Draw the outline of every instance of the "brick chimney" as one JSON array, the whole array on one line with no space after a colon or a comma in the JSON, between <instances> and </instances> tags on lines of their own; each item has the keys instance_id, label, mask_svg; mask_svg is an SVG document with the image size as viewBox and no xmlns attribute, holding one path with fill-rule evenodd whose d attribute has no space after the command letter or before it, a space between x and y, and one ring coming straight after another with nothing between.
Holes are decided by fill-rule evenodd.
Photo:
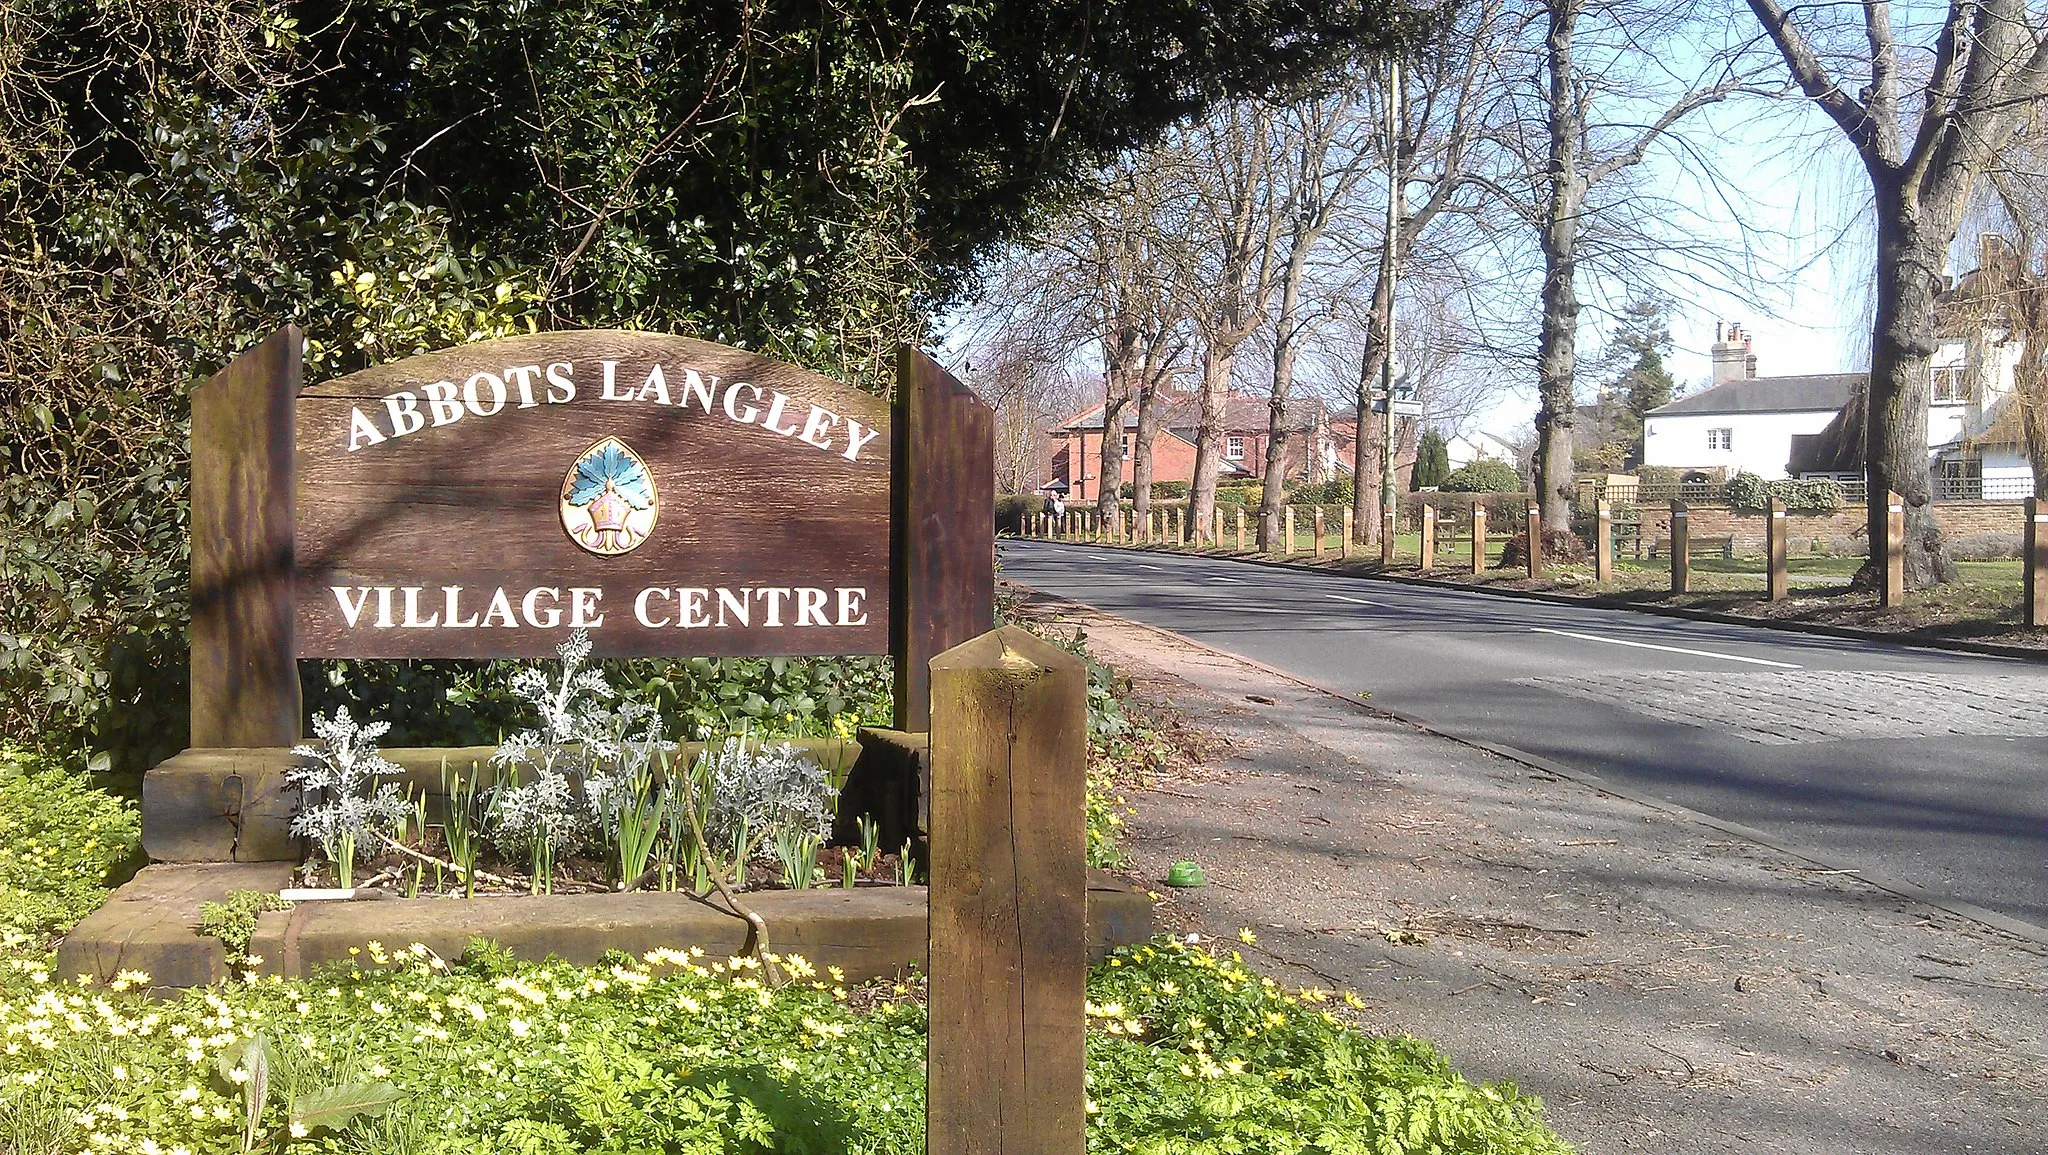
<instances>
[{"instance_id":1,"label":"brick chimney","mask_svg":"<svg viewBox=\"0 0 2048 1155\"><path fill-rule=\"evenodd\" d=\"M1732 380L1754 378L1757 370L1757 358L1751 350L1751 339L1737 322L1719 322L1717 326L1716 341L1711 348L1712 370L1712 384L1717 386Z\"/></svg>"}]
</instances>

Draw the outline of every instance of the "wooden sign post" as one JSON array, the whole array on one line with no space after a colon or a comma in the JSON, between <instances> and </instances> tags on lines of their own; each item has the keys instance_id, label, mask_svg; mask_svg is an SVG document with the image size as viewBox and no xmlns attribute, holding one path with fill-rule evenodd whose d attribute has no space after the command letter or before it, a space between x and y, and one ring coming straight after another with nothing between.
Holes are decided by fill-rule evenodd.
<instances>
[{"instance_id":1,"label":"wooden sign post","mask_svg":"<svg viewBox=\"0 0 2048 1155\"><path fill-rule=\"evenodd\" d=\"M1002 627L947 651L930 661L933 707L927 1069L927 1152L931 1155L1080 1155L1085 1146L1084 1084L1086 943L1084 795L1087 673L1080 660L1016 627Z\"/></svg>"},{"instance_id":2,"label":"wooden sign post","mask_svg":"<svg viewBox=\"0 0 2048 1155\"><path fill-rule=\"evenodd\" d=\"M1786 599L1789 592L1787 545L1788 529L1784 499L1773 497L1768 502L1766 542L1767 562L1767 599L1773 601Z\"/></svg>"},{"instance_id":3,"label":"wooden sign post","mask_svg":"<svg viewBox=\"0 0 2048 1155\"><path fill-rule=\"evenodd\" d=\"M1529 576L1532 580L1541 578L1544 564L1543 547L1543 524L1540 505L1531 502L1527 507L1526 535L1527 541L1527 556L1526 560Z\"/></svg>"},{"instance_id":4,"label":"wooden sign post","mask_svg":"<svg viewBox=\"0 0 2048 1155\"><path fill-rule=\"evenodd\" d=\"M1476 501L1472 504L1471 525L1471 549L1470 572L1476 576L1483 574L1486 568L1487 516L1485 507Z\"/></svg>"},{"instance_id":5,"label":"wooden sign post","mask_svg":"<svg viewBox=\"0 0 2048 1155\"><path fill-rule=\"evenodd\" d=\"M1689 593L1689 510L1682 501L1673 500L1671 504L1669 530L1670 539L1671 593L1676 594Z\"/></svg>"},{"instance_id":6,"label":"wooden sign post","mask_svg":"<svg viewBox=\"0 0 2048 1155\"><path fill-rule=\"evenodd\" d=\"M1431 573L1435 567L1437 524L1436 508L1431 504L1423 503L1420 510L1421 521L1420 532L1419 569L1422 573Z\"/></svg>"},{"instance_id":7,"label":"wooden sign post","mask_svg":"<svg viewBox=\"0 0 2048 1155\"><path fill-rule=\"evenodd\" d=\"M1613 580L1613 535L1611 503L1602 498L1596 506L1595 558L1596 582L1604 584Z\"/></svg>"},{"instance_id":8,"label":"wooden sign post","mask_svg":"<svg viewBox=\"0 0 2048 1155\"><path fill-rule=\"evenodd\" d=\"M1884 523L1884 539L1881 550L1877 555L1883 567L1879 604L1886 609L1903 606L1905 598L1904 551L1905 523L1905 509L1903 497L1894 490L1886 494L1887 508Z\"/></svg>"}]
</instances>

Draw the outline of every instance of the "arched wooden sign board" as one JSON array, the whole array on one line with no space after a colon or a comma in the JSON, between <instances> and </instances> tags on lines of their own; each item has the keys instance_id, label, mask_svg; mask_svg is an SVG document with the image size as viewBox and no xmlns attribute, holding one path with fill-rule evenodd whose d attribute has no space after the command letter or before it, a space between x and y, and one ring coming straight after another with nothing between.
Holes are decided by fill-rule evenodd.
<instances>
[{"instance_id":1,"label":"arched wooden sign board","mask_svg":"<svg viewBox=\"0 0 2048 1155\"><path fill-rule=\"evenodd\" d=\"M993 625L993 424L989 409L921 352L903 350L894 405L807 370L729 346L655 333L603 330L535 334L467 345L402 360L301 389L301 332L287 327L194 391L192 743L195 747L288 746L301 738L298 657L417 658L545 657L571 629L587 629L600 656L894 654L900 729L928 728L928 659Z\"/></svg>"}]
</instances>

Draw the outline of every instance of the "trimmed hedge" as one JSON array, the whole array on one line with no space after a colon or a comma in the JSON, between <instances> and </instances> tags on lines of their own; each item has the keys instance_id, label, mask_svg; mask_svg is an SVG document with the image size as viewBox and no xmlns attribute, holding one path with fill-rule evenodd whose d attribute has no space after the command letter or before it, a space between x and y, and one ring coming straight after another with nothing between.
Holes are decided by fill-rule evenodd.
<instances>
[{"instance_id":1,"label":"trimmed hedge","mask_svg":"<svg viewBox=\"0 0 2048 1155\"><path fill-rule=\"evenodd\" d=\"M1772 497L1784 500L1787 510L1820 512L1833 512L1845 504L1845 494L1841 485L1833 479L1783 479L1767 480L1753 473L1739 472L1723 486L1724 498L1731 507L1744 510L1764 510Z\"/></svg>"}]
</instances>

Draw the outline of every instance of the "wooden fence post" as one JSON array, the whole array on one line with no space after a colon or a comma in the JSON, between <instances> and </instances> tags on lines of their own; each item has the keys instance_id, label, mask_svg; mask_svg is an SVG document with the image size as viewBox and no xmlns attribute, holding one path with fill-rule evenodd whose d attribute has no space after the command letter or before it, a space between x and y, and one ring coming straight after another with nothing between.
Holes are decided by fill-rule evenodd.
<instances>
[{"instance_id":1,"label":"wooden fence post","mask_svg":"<svg viewBox=\"0 0 2048 1155\"><path fill-rule=\"evenodd\" d=\"M2025 505L2024 619L2026 625L2032 628L2048 627L2048 510L2039 498L2028 498Z\"/></svg>"},{"instance_id":2,"label":"wooden fence post","mask_svg":"<svg viewBox=\"0 0 2048 1155\"><path fill-rule=\"evenodd\" d=\"M1420 534L1419 570L1424 573L1432 572L1435 566L1437 519L1435 507L1431 504L1423 503L1420 512L1421 519Z\"/></svg>"},{"instance_id":3,"label":"wooden fence post","mask_svg":"<svg viewBox=\"0 0 2048 1155\"><path fill-rule=\"evenodd\" d=\"M1601 498L1596 505L1595 558L1596 582L1604 584L1613 580L1613 534L1611 502Z\"/></svg>"},{"instance_id":4,"label":"wooden fence post","mask_svg":"<svg viewBox=\"0 0 2048 1155\"><path fill-rule=\"evenodd\" d=\"M1210 537L1211 546L1221 549L1223 540L1223 527L1224 523L1223 512L1221 506L1214 506L1212 510L1212 531Z\"/></svg>"},{"instance_id":5,"label":"wooden fence post","mask_svg":"<svg viewBox=\"0 0 2048 1155\"><path fill-rule=\"evenodd\" d=\"M1768 502L1766 543L1767 557L1767 599L1773 601L1786 599L1789 592L1787 546L1788 528L1785 505L1783 498L1771 497Z\"/></svg>"},{"instance_id":6,"label":"wooden fence post","mask_svg":"<svg viewBox=\"0 0 2048 1155\"><path fill-rule=\"evenodd\" d=\"M1528 544L1526 560L1529 576L1532 580L1542 577L1544 560L1543 553L1543 525L1540 505L1531 502L1527 507L1527 516L1525 532Z\"/></svg>"},{"instance_id":7,"label":"wooden fence post","mask_svg":"<svg viewBox=\"0 0 2048 1155\"><path fill-rule=\"evenodd\" d=\"M1086 947L1084 793L1087 673L1081 661L1016 627L1003 627L940 654L930 662L933 709L930 786L927 1095L927 1155L1081 1155L1085 1146L1084 1084Z\"/></svg>"},{"instance_id":8,"label":"wooden fence post","mask_svg":"<svg viewBox=\"0 0 2048 1155\"><path fill-rule=\"evenodd\" d=\"M1353 550L1354 516L1354 509L1347 504L1342 510L1341 519L1341 529L1340 558L1349 559L1352 555Z\"/></svg>"},{"instance_id":9,"label":"wooden fence post","mask_svg":"<svg viewBox=\"0 0 2048 1155\"><path fill-rule=\"evenodd\" d=\"M1674 499L1671 503L1669 528L1670 538L1671 590L1672 594L1684 594L1689 592L1689 514L1687 506L1681 501Z\"/></svg>"},{"instance_id":10,"label":"wooden fence post","mask_svg":"<svg viewBox=\"0 0 2048 1155\"><path fill-rule=\"evenodd\" d=\"M1293 505L1289 504L1282 507L1282 519L1283 523L1282 540L1282 555L1291 555L1294 551L1294 538L1295 534Z\"/></svg>"},{"instance_id":11,"label":"wooden fence post","mask_svg":"<svg viewBox=\"0 0 2048 1155\"><path fill-rule=\"evenodd\" d=\"M1484 573L1486 567L1487 517L1485 506L1475 501L1472 507L1471 542L1472 555L1471 560L1471 573L1476 576Z\"/></svg>"},{"instance_id":12,"label":"wooden fence post","mask_svg":"<svg viewBox=\"0 0 2048 1155\"><path fill-rule=\"evenodd\" d=\"M1240 506L1236 509L1234 518L1235 526L1235 551L1242 553L1245 548L1245 508Z\"/></svg>"},{"instance_id":13,"label":"wooden fence post","mask_svg":"<svg viewBox=\"0 0 2048 1155\"><path fill-rule=\"evenodd\" d=\"M1390 568L1394 562L1396 546L1396 511L1390 506L1382 511L1381 522L1381 534L1380 565L1382 569Z\"/></svg>"},{"instance_id":14,"label":"wooden fence post","mask_svg":"<svg viewBox=\"0 0 2048 1155\"><path fill-rule=\"evenodd\" d=\"M1313 551L1313 555L1320 560L1325 554L1325 542L1326 526L1325 511L1319 503L1314 509L1313 518L1313 529L1315 537Z\"/></svg>"},{"instance_id":15,"label":"wooden fence post","mask_svg":"<svg viewBox=\"0 0 2048 1155\"><path fill-rule=\"evenodd\" d=\"M302 379L304 336L290 324L240 356L192 392L191 551L190 745L195 748L291 746L302 738L302 692L298 670L294 576L296 403Z\"/></svg>"},{"instance_id":16,"label":"wooden fence post","mask_svg":"<svg viewBox=\"0 0 2048 1155\"><path fill-rule=\"evenodd\" d=\"M1882 555L1883 575L1880 605L1885 608L1896 608L1902 606L1905 599L1904 554L1905 519L1903 498L1894 490L1886 494L1887 512Z\"/></svg>"}]
</instances>

